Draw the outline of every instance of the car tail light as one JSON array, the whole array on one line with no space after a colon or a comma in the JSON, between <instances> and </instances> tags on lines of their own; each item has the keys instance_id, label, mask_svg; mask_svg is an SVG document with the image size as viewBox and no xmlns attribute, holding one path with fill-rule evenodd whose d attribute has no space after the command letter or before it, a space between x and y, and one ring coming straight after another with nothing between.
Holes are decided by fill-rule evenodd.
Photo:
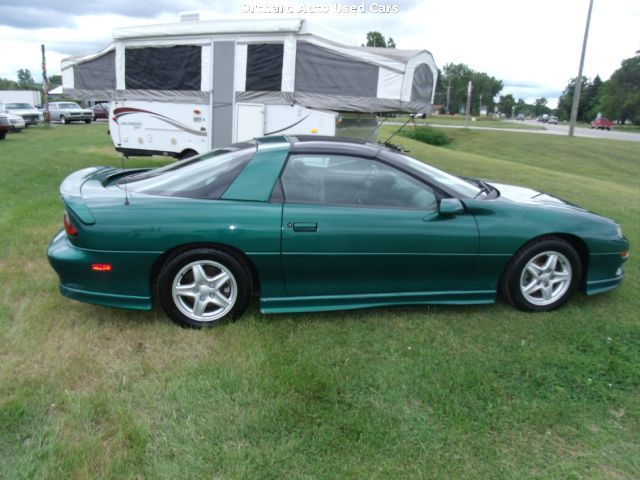
<instances>
[{"instance_id":1,"label":"car tail light","mask_svg":"<svg viewBox=\"0 0 640 480\"><path fill-rule=\"evenodd\" d=\"M92 264L91 266L91 270L94 271L103 272L107 272L112 270L112 268L111 264Z\"/></svg>"},{"instance_id":2,"label":"car tail light","mask_svg":"<svg viewBox=\"0 0 640 480\"><path fill-rule=\"evenodd\" d=\"M66 232L69 236L75 236L79 235L77 230L70 220L68 214L65 210L63 220L64 226L64 228Z\"/></svg>"}]
</instances>

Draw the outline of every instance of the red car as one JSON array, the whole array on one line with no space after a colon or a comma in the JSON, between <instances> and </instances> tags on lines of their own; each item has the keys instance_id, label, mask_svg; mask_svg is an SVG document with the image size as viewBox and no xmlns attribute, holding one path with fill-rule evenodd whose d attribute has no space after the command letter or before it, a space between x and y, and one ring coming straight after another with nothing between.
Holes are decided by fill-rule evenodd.
<instances>
[{"instance_id":1,"label":"red car","mask_svg":"<svg viewBox=\"0 0 640 480\"><path fill-rule=\"evenodd\" d=\"M12 126L10 124L8 119L4 116L0 116L0 140L3 140L5 137L7 132L11 130Z\"/></svg>"},{"instance_id":2,"label":"red car","mask_svg":"<svg viewBox=\"0 0 640 480\"><path fill-rule=\"evenodd\" d=\"M91 109L93 110L94 114L94 120L103 119L107 119L109 118L110 106L108 103L102 103L94 105Z\"/></svg>"},{"instance_id":3,"label":"red car","mask_svg":"<svg viewBox=\"0 0 640 480\"><path fill-rule=\"evenodd\" d=\"M602 117L600 117L591 122L591 128L594 129L603 129L610 130L613 124L614 123L610 120L606 118Z\"/></svg>"}]
</instances>

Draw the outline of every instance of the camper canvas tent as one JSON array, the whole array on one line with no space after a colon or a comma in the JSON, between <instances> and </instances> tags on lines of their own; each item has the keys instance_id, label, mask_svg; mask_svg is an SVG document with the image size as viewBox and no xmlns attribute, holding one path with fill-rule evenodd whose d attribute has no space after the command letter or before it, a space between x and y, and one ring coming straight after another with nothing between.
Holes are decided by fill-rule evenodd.
<instances>
[{"instance_id":1,"label":"camper canvas tent","mask_svg":"<svg viewBox=\"0 0 640 480\"><path fill-rule=\"evenodd\" d=\"M384 112L429 112L431 107L438 71L431 54L425 50L403 50L350 46L341 33L311 23L303 19L267 20L250 20L182 21L177 23L115 29L113 45L94 55L66 59L62 63L64 93L79 99L114 101L110 130L117 150L135 154L165 154L179 156L186 150L198 152L257 136L279 133L306 133L335 134L335 112L379 113Z\"/></svg>"}]
</instances>

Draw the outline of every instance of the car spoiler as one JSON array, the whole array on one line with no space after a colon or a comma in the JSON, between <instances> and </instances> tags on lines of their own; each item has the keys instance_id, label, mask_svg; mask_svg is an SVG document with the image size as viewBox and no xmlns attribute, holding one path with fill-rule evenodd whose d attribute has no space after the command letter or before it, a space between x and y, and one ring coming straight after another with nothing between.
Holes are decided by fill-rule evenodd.
<instances>
[{"instance_id":1,"label":"car spoiler","mask_svg":"<svg viewBox=\"0 0 640 480\"><path fill-rule=\"evenodd\" d=\"M113 170L112 167L101 166L103 167L92 167L83 169L75 172L65 178L60 187L60 194L64 197L82 198L81 190L84 183L92 177L99 173L109 170Z\"/></svg>"}]
</instances>

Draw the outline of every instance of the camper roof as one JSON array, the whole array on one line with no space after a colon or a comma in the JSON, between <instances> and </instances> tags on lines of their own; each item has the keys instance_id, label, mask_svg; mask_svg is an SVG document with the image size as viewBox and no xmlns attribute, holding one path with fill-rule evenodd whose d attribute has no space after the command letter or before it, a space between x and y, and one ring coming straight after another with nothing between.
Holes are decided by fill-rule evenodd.
<instances>
[{"instance_id":1,"label":"camper roof","mask_svg":"<svg viewBox=\"0 0 640 480\"><path fill-rule=\"evenodd\" d=\"M240 34L257 34L292 33L302 35L314 35L348 45L357 45L355 39L338 30L315 23L302 18L289 19L251 19L193 20L170 23L121 28L114 30L113 35L114 40L120 40L140 38L192 35Z\"/></svg>"}]
</instances>

